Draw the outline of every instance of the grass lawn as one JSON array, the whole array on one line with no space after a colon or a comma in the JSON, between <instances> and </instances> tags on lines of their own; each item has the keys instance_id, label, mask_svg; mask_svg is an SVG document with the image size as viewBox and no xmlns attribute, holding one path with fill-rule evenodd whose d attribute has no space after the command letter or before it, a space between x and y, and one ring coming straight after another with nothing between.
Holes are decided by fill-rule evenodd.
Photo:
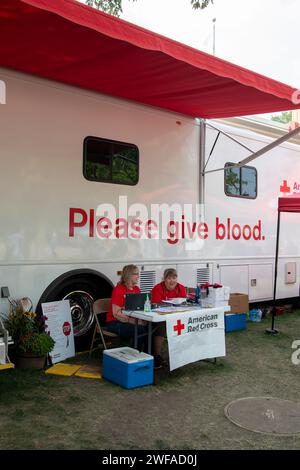
<instances>
[{"instance_id":1,"label":"grass lawn","mask_svg":"<svg viewBox=\"0 0 300 470\"><path fill-rule=\"evenodd\" d=\"M299 401L300 365L293 365L291 361L293 340L300 340L300 310L276 318L275 326L281 333L277 336L267 336L264 330L271 325L271 319L266 319L259 323L247 322L247 331L233 332L226 335L227 355L215 364L204 361L186 366L171 373L160 372L157 385L131 390L126 390L103 380L98 380L45 375L43 371L16 370L0 371L0 415L1 429L6 431L0 433L0 449L187 449L300 449L300 436L283 437L254 433L235 426L224 416L224 407L236 398L266 396ZM93 361L100 361L101 354L99 350L94 352ZM72 362L84 361L88 357L80 356Z\"/></svg>"}]
</instances>

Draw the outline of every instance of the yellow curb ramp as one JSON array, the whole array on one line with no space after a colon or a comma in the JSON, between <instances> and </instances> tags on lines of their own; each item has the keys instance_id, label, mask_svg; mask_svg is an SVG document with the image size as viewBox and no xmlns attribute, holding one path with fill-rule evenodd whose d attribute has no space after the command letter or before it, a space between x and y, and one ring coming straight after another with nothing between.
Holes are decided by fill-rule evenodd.
<instances>
[{"instance_id":1,"label":"yellow curb ramp","mask_svg":"<svg viewBox=\"0 0 300 470\"><path fill-rule=\"evenodd\" d=\"M75 376L83 378L102 379L102 375L101 375L99 366L94 365L87 365L71 364L59 363L54 365L45 371L46 374L66 376Z\"/></svg>"},{"instance_id":2,"label":"yellow curb ramp","mask_svg":"<svg viewBox=\"0 0 300 470\"><path fill-rule=\"evenodd\" d=\"M44 372L47 374L59 375L66 376L71 376L75 374L82 366L77 364L70 364L58 363L51 367Z\"/></svg>"},{"instance_id":3,"label":"yellow curb ramp","mask_svg":"<svg viewBox=\"0 0 300 470\"><path fill-rule=\"evenodd\" d=\"M11 369L15 367L13 363L7 363L5 364L0 364L0 371L2 370Z\"/></svg>"},{"instance_id":4,"label":"yellow curb ramp","mask_svg":"<svg viewBox=\"0 0 300 470\"><path fill-rule=\"evenodd\" d=\"M102 375L101 375L99 366L96 366L87 365L83 366L73 375L84 378L98 379L102 379Z\"/></svg>"}]
</instances>

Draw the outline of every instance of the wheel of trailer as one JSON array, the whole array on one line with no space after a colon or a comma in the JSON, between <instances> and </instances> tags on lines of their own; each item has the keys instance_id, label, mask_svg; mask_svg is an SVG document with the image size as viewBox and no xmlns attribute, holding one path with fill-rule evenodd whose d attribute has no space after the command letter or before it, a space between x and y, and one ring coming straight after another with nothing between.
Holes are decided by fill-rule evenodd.
<instances>
[{"instance_id":1,"label":"wheel of trailer","mask_svg":"<svg viewBox=\"0 0 300 470\"><path fill-rule=\"evenodd\" d=\"M113 287L112 283L103 275L93 270L86 269L84 270L75 270L64 274L53 281L43 293L38 303L37 311L41 313L41 303L62 300L69 300L70 304L74 334L75 344L76 351L82 351L89 347L93 330L93 303L95 299L110 297Z\"/></svg>"}]
</instances>

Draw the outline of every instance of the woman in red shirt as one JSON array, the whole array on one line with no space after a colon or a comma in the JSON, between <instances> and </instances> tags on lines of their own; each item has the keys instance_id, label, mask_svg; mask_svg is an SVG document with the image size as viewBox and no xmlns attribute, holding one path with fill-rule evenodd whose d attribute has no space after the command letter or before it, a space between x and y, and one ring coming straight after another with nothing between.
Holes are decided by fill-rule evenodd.
<instances>
[{"instance_id":1,"label":"woman in red shirt","mask_svg":"<svg viewBox=\"0 0 300 470\"><path fill-rule=\"evenodd\" d=\"M117 285L113 290L111 299L110 308L107 314L106 322L106 326L109 331L116 333L122 338L128 339L134 337L134 331L135 319L128 316L122 310L125 305L125 294L130 293L141 293L139 286L138 288L139 272L138 267L134 265L128 265L123 268L120 282ZM142 320L138 320L138 335L146 334L145 322ZM138 348L141 349L144 341L144 337L138 339Z\"/></svg>"},{"instance_id":2,"label":"woman in red shirt","mask_svg":"<svg viewBox=\"0 0 300 470\"><path fill-rule=\"evenodd\" d=\"M138 287L139 273L138 267L134 265L128 265L123 268L120 283L113 289L110 307L107 315L106 326L108 330L117 333L121 337L126 339L134 337L134 331L135 319L125 314L122 310L125 304L125 293L140 293L140 288ZM153 332L153 342L154 364L156 368L161 367L163 361L160 355L162 342L165 336L165 324L163 322L157 324ZM147 334L146 322L142 320L138 320L138 335L146 334L143 338L138 338L138 349L142 349L143 345L146 342Z\"/></svg>"},{"instance_id":3,"label":"woman in red shirt","mask_svg":"<svg viewBox=\"0 0 300 470\"><path fill-rule=\"evenodd\" d=\"M175 298L186 297L186 291L185 287L177 282L177 270L169 268L164 271L163 280L162 282L154 286L151 292L151 304L159 304L166 300ZM158 363L163 363L164 362L160 354L162 347L164 339L166 336L166 329L165 322L160 322L155 325L157 329L154 338L154 349L158 355L157 360Z\"/></svg>"},{"instance_id":4,"label":"woman in red shirt","mask_svg":"<svg viewBox=\"0 0 300 470\"><path fill-rule=\"evenodd\" d=\"M177 278L178 277L176 269L169 268L164 271L163 280L161 283L155 285L151 293L151 302L154 304L159 304L166 300L170 300L174 298L186 298L186 290L183 285L178 283Z\"/></svg>"}]
</instances>

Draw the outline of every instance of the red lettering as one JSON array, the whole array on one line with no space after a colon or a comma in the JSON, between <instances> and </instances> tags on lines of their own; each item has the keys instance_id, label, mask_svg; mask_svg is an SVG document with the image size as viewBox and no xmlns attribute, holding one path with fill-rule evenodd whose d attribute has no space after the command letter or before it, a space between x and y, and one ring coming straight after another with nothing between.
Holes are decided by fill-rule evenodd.
<instances>
[{"instance_id":1,"label":"red lettering","mask_svg":"<svg viewBox=\"0 0 300 470\"><path fill-rule=\"evenodd\" d=\"M238 240L241 238L241 228L238 224L234 224L236 225L233 225L232 230L232 235L233 239ZM234 232L238 231L237 232L237 233Z\"/></svg>"},{"instance_id":2,"label":"red lettering","mask_svg":"<svg viewBox=\"0 0 300 470\"><path fill-rule=\"evenodd\" d=\"M90 213L89 230L89 237L94 237L94 215L95 211L92 209L90 209Z\"/></svg>"},{"instance_id":3,"label":"red lettering","mask_svg":"<svg viewBox=\"0 0 300 470\"><path fill-rule=\"evenodd\" d=\"M219 219L217 216L216 221L216 240L223 240L225 238L226 234L225 224L219 223ZM220 231L222 231L221 233L220 235Z\"/></svg>"},{"instance_id":4,"label":"red lettering","mask_svg":"<svg viewBox=\"0 0 300 470\"><path fill-rule=\"evenodd\" d=\"M145 227L145 231L147 238L152 239L156 239L158 238L158 234L157 231L158 227L156 222L150 219L151 220L147 220ZM153 230L154 232L154 233L152 232ZM152 224L152 228L151 226Z\"/></svg>"},{"instance_id":5,"label":"red lettering","mask_svg":"<svg viewBox=\"0 0 300 470\"><path fill-rule=\"evenodd\" d=\"M294 191L299 191L299 186L295 181L293 188Z\"/></svg>"},{"instance_id":6,"label":"red lettering","mask_svg":"<svg viewBox=\"0 0 300 470\"><path fill-rule=\"evenodd\" d=\"M236 240L243 238L248 241L252 238L255 240L263 240L266 238L262 234L262 221L258 219L258 223L251 229L251 225L246 225L242 226L239 224L235 224L231 226L231 219L227 217L226 224L220 223L220 219L216 216L216 240L223 240L226 238L229 240L233 239ZM208 230L206 224L204 224L206 227L206 231Z\"/></svg>"},{"instance_id":7,"label":"red lettering","mask_svg":"<svg viewBox=\"0 0 300 470\"><path fill-rule=\"evenodd\" d=\"M207 239L208 237L208 227L206 223L200 223L198 226L198 235L200 239Z\"/></svg>"},{"instance_id":8,"label":"red lettering","mask_svg":"<svg viewBox=\"0 0 300 470\"><path fill-rule=\"evenodd\" d=\"M182 215L182 222L181 224L182 228L181 226L182 232L182 239L185 239L185 223L184 221L185 217L186 216Z\"/></svg>"},{"instance_id":9,"label":"red lettering","mask_svg":"<svg viewBox=\"0 0 300 470\"><path fill-rule=\"evenodd\" d=\"M243 229L243 238L246 240L250 240L251 238L251 227L249 225L245 225ZM246 230L248 231L248 235L246 234Z\"/></svg>"},{"instance_id":10,"label":"red lettering","mask_svg":"<svg viewBox=\"0 0 300 470\"><path fill-rule=\"evenodd\" d=\"M187 222L187 228L189 239L192 239L194 236L196 229L196 222L195 222L191 224L189 223L191 222Z\"/></svg>"},{"instance_id":11,"label":"red lettering","mask_svg":"<svg viewBox=\"0 0 300 470\"><path fill-rule=\"evenodd\" d=\"M131 229L137 232L136 234L132 233L131 234L131 238L136 239L140 239L142 235L142 229L141 224L142 226L142 220L138 219L133 219L130 223L130 225Z\"/></svg>"},{"instance_id":12,"label":"red lettering","mask_svg":"<svg viewBox=\"0 0 300 470\"><path fill-rule=\"evenodd\" d=\"M112 234L112 232L110 231L106 232L106 230L111 230L112 226L112 224L109 218L103 217L97 221L97 233L100 239L101 238L110 238Z\"/></svg>"},{"instance_id":13,"label":"red lettering","mask_svg":"<svg viewBox=\"0 0 300 470\"><path fill-rule=\"evenodd\" d=\"M260 240L262 239L261 226L261 220L259 220L257 225L255 227L254 225L253 232L253 236L254 240Z\"/></svg>"},{"instance_id":14,"label":"red lettering","mask_svg":"<svg viewBox=\"0 0 300 470\"><path fill-rule=\"evenodd\" d=\"M116 221L115 235L117 239L124 238L124 239L128 238L128 223L126 219L122 218L117 218ZM123 233L120 233L121 232Z\"/></svg>"},{"instance_id":15,"label":"red lettering","mask_svg":"<svg viewBox=\"0 0 300 470\"><path fill-rule=\"evenodd\" d=\"M178 243L179 239L177 238L178 236L178 222L172 221L170 221L167 226L167 233L169 237L167 240L169 244L174 244ZM174 232L171 231L171 227L174 227Z\"/></svg>"},{"instance_id":16,"label":"red lettering","mask_svg":"<svg viewBox=\"0 0 300 470\"><path fill-rule=\"evenodd\" d=\"M86 225L88 218L87 213L83 209L77 208L70 208L69 211L69 237L74 237L74 231L75 227L82 227ZM75 221L76 215L80 215L81 216L81 220L77 221Z\"/></svg>"}]
</instances>

